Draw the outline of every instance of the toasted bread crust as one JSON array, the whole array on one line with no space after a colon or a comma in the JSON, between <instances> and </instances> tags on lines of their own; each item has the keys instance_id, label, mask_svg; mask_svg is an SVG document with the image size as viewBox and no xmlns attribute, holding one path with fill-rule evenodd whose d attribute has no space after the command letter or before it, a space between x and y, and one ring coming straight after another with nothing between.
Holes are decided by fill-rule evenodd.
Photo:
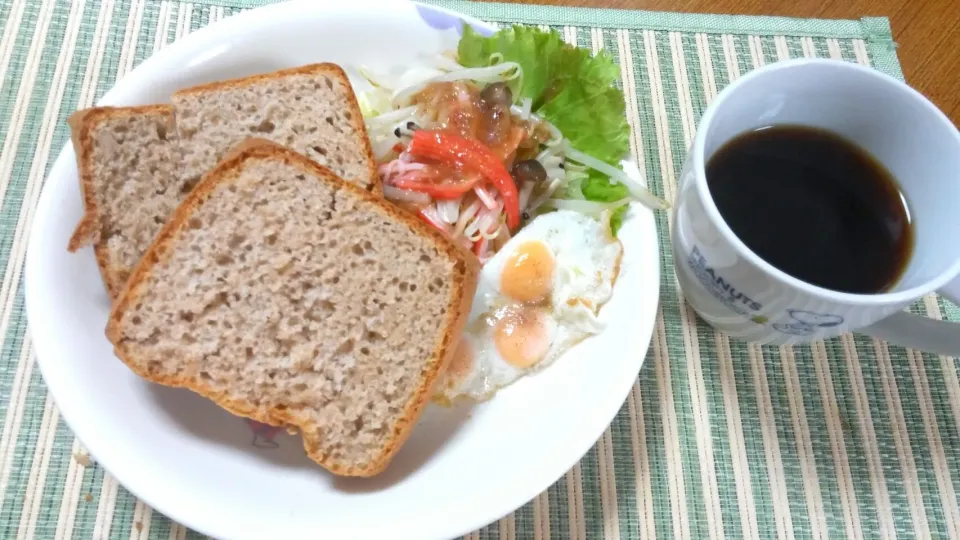
<instances>
[{"instance_id":1,"label":"toasted bread crust","mask_svg":"<svg viewBox=\"0 0 960 540\"><path fill-rule=\"evenodd\" d=\"M88 245L93 244L96 260L110 297L115 299L124 285L118 277L117 269L110 266L108 249L101 236L101 217L95 194L93 160L92 152L94 144L92 131L102 122L115 117L154 114L168 114L172 117L173 108L167 105L144 105L146 106L123 107L100 106L79 110L71 114L67 120L71 133L71 140L75 152L79 181L84 209L84 213L68 243L68 251L73 252Z\"/></svg>"},{"instance_id":2,"label":"toasted bread crust","mask_svg":"<svg viewBox=\"0 0 960 540\"><path fill-rule=\"evenodd\" d=\"M92 145L92 139L89 133L89 124L88 119L97 113L96 109L77 110L68 117L67 122L71 131L71 139L75 154L79 183L84 209L84 213L68 243L68 250L73 253L80 248L93 242L97 229L98 215L96 202L92 195L92 173L89 155Z\"/></svg>"},{"instance_id":3,"label":"toasted bread crust","mask_svg":"<svg viewBox=\"0 0 960 540\"><path fill-rule=\"evenodd\" d=\"M360 136L363 152L367 158L369 179L369 191L378 195L382 195L382 185L377 171L375 158L370 140L357 99L346 73L339 65L332 63L315 63L276 71L263 74L258 74L240 78L222 80L203 84L180 90L172 95L177 96L214 92L230 88L237 88L255 85L272 79L276 79L298 74L309 75L315 75L324 74L340 80L342 84L351 89L346 96L349 101L349 109L351 113L349 122Z\"/></svg>"},{"instance_id":4,"label":"toasted bread crust","mask_svg":"<svg viewBox=\"0 0 960 540\"><path fill-rule=\"evenodd\" d=\"M439 232L381 198L339 178L330 171L298 153L271 142L260 139L249 139L236 147L211 171L205 176L175 211L135 268L113 307L106 330L107 337L114 344L116 355L136 373L144 378L163 385L186 388L205 396L232 413L275 426L297 427L303 434L304 446L309 457L336 475L368 477L381 472L406 440L431 396L435 383L450 361L469 313L480 269L479 261L469 252L455 245ZM334 461L321 452L316 426L286 410L275 408L263 411L247 403L234 400L199 380L187 377L163 377L140 370L131 358L131 351L123 338L122 317L131 305L135 305L145 290L146 281L154 266L167 259L175 246L178 235L186 227L191 214L211 196L219 185L236 180L243 162L253 157L277 160L333 182L339 189L373 204L376 211L404 223L419 234L432 240L438 250L456 262L459 273L452 286L453 298L445 320L446 333L438 337L430 367L417 390L408 401L392 432L384 442L380 455L362 467L352 467Z\"/></svg>"}]
</instances>

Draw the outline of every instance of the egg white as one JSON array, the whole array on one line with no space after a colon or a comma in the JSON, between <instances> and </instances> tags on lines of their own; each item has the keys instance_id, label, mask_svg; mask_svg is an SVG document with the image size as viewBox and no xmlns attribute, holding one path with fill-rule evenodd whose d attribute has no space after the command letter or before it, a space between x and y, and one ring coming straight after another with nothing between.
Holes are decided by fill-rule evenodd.
<instances>
[{"instance_id":1,"label":"egg white","mask_svg":"<svg viewBox=\"0 0 960 540\"><path fill-rule=\"evenodd\" d=\"M547 367L571 347L587 337L602 332L603 326L597 318L599 308L609 300L619 271L622 247L619 241L611 237L600 221L576 212L562 210L538 216L522 229L483 267L469 317L461 339L461 348L471 350L472 361L465 362L462 357L454 360L456 366L448 370L439 385L437 398L441 401L452 401L459 398L484 400L528 373ZM538 307L546 316L544 320L549 347L544 357L533 366L520 368L509 363L499 354L493 339L492 315L509 306L515 306L519 303L503 293L500 286L505 264L517 246L531 241L541 242L552 254L554 262L550 285L549 301Z\"/></svg>"}]
</instances>

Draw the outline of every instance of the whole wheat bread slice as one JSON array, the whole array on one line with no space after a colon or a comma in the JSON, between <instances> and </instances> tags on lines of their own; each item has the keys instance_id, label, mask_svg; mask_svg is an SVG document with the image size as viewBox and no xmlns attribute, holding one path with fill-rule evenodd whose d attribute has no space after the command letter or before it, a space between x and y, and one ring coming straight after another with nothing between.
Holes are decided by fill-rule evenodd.
<instances>
[{"instance_id":1,"label":"whole wheat bread slice","mask_svg":"<svg viewBox=\"0 0 960 540\"><path fill-rule=\"evenodd\" d=\"M372 151L360 110L346 74L335 64L324 63L307 65L249 77L215 82L178 91L170 98L176 112L177 131L181 140L181 181L190 186L210 169L231 149L248 137L258 137L278 143L294 150L325 166L341 177L372 192L380 193L380 184Z\"/></svg>"},{"instance_id":2,"label":"whole wheat bread slice","mask_svg":"<svg viewBox=\"0 0 960 540\"><path fill-rule=\"evenodd\" d=\"M158 383L192 389L232 412L266 423L300 429L308 456L338 475L369 476L380 472L407 438L456 346L471 305L479 269L476 258L412 216L293 151L265 141L249 141L240 145L210 172L177 209L135 270L109 317L107 332L117 354L135 373Z\"/></svg>"},{"instance_id":3,"label":"whole wheat bread slice","mask_svg":"<svg viewBox=\"0 0 960 540\"><path fill-rule=\"evenodd\" d=\"M186 194L180 191L180 184L176 170L178 155L172 108L163 104L138 107L96 107L77 111L68 118L75 152L84 207L84 214L68 244L70 252L92 243L101 274L111 298L115 298L125 283L130 273L169 216Z\"/></svg>"}]
</instances>

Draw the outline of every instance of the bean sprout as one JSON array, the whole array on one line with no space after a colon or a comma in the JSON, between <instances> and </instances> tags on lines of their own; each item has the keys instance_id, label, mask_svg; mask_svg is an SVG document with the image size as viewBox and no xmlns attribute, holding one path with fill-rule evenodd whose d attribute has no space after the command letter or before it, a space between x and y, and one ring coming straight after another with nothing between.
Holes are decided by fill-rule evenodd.
<instances>
[{"instance_id":1,"label":"bean sprout","mask_svg":"<svg viewBox=\"0 0 960 540\"><path fill-rule=\"evenodd\" d=\"M467 69L466 67L461 65L453 59L445 55L438 55L434 60L436 65L439 69L444 70L450 72L463 70Z\"/></svg>"},{"instance_id":2,"label":"bean sprout","mask_svg":"<svg viewBox=\"0 0 960 540\"><path fill-rule=\"evenodd\" d=\"M528 182L524 182L520 189L518 197L519 201L519 208L523 211L527 209L528 202L530 201L530 197L535 186L535 182L531 181L526 181Z\"/></svg>"},{"instance_id":3,"label":"bean sprout","mask_svg":"<svg viewBox=\"0 0 960 540\"><path fill-rule=\"evenodd\" d=\"M441 220L439 218L436 212L436 208L432 206L428 206L420 210L421 215L436 228L449 235L450 233L450 227Z\"/></svg>"},{"instance_id":4,"label":"bean sprout","mask_svg":"<svg viewBox=\"0 0 960 540\"><path fill-rule=\"evenodd\" d=\"M604 202L580 200L554 199L549 199L543 203L557 209L570 210L599 217L604 210L613 210L630 202L630 198L626 198L612 202Z\"/></svg>"},{"instance_id":5,"label":"bean sprout","mask_svg":"<svg viewBox=\"0 0 960 540\"><path fill-rule=\"evenodd\" d=\"M465 230L469 223L478 213L481 207L480 201L474 201L468 208L461 212L459 218L454 227L453 236L457 237L461 235L465 235Z\"/></svg>"},{"instance_id":6,"label":"bean sprout","mask_svg":"<svg viewBox=\"0 0 960 540\"><path fill-rule=\"evenodd\" d=\"M529 205L528 212L534 212L548 200L560 186L563 182L563 179L556 178L550 181L543 193L537 196Z\"/></svg>"},{"instance_id":7,"label":"bean sprout","mask_svg":"<svg viewBox=\"0 0 960 540\"><path fill-rule=\"evenodd\" d=\"M496 203L493 197L486 190L486 189L480 186L475 186L474 191L480 200L486 207L491 209L496 207Z\"/></svg>"},{"instance_id":8,"label":"bean sprout","mask_svg":"<svg viewBox=\"0 0 960 540\"><path fill-rule=\"evenodd\" d=\"M528 120L531 118L532 100L529 98L522 98L519 106L514 104L511 108L511 112L519 116L524 120Z\"/></svg>"},{"instance_id":9,"label":"bean sprout","mask_svg":"<svg viewBox=\"0 0 960 540\"><path fill-rule=\"evenodd\" d=\"M565 146L565 152L568 158L577 161L606 175L613 181L624 184L628 189L632 195L645 205L653 209L665 209L669 208L669 203L655 196L638 183L628 176L620 169L579 151L573 149L568 142Z\"/></svg>"},{"instance_id":10,"label":"bean sprout","mask_svg":"<svg viewBox=\"0 0 960 540\"><path fill-rule=\"evenodd\" d=\"M462 202L462 197L454 199L438 201L436 202L439 217L443 222L450 224L456 224L459 219L459 209Z\"/></svg>"}]
</instances>

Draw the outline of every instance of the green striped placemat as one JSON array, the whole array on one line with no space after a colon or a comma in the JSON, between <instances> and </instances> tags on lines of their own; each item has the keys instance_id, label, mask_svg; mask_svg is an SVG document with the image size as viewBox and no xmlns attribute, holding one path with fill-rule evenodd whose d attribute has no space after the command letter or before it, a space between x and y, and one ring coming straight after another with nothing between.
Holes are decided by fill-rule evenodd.
<instances>
[{"instance_id":1,"label":"green striped placemat","mask_svg":"<svg viewBox=\"0 0 960 540\"><path fill-rule=\"evenodd\" d=\"M960 385L956 360L923 354L853 335L810 346L760 347L729 340L698 321L680 298L671 266L667 214L658 215L663 274L660 318L646 363L623 409L592 451L555 485L509 517L472 534L468 538L837 538L960 538ZM61 420L36 367L23 313L22 269L26 237L44 176L68 136L64 121L71 111L92 104L119 78L151 54L184 34L261 2L237 0L162 1L158 0L0 0L0 139L0 264L5 270L0 293L0 418L0 538L181 538L199 536L159 515L125 491L103 468L82 458L84 450ZM673 14L437 1L431 2L498 23L518 22L553 25L582 46L607 48L620 63L633 133L631 147L656 192L670 199L676 191L676 177L700 115L721 88L754 67L790 57L814 56L842 58L901 76L887 19L832 21ZM931 296L911 308L920 313L960 320L958 308Z\"/></svg>"}]
</instances>

